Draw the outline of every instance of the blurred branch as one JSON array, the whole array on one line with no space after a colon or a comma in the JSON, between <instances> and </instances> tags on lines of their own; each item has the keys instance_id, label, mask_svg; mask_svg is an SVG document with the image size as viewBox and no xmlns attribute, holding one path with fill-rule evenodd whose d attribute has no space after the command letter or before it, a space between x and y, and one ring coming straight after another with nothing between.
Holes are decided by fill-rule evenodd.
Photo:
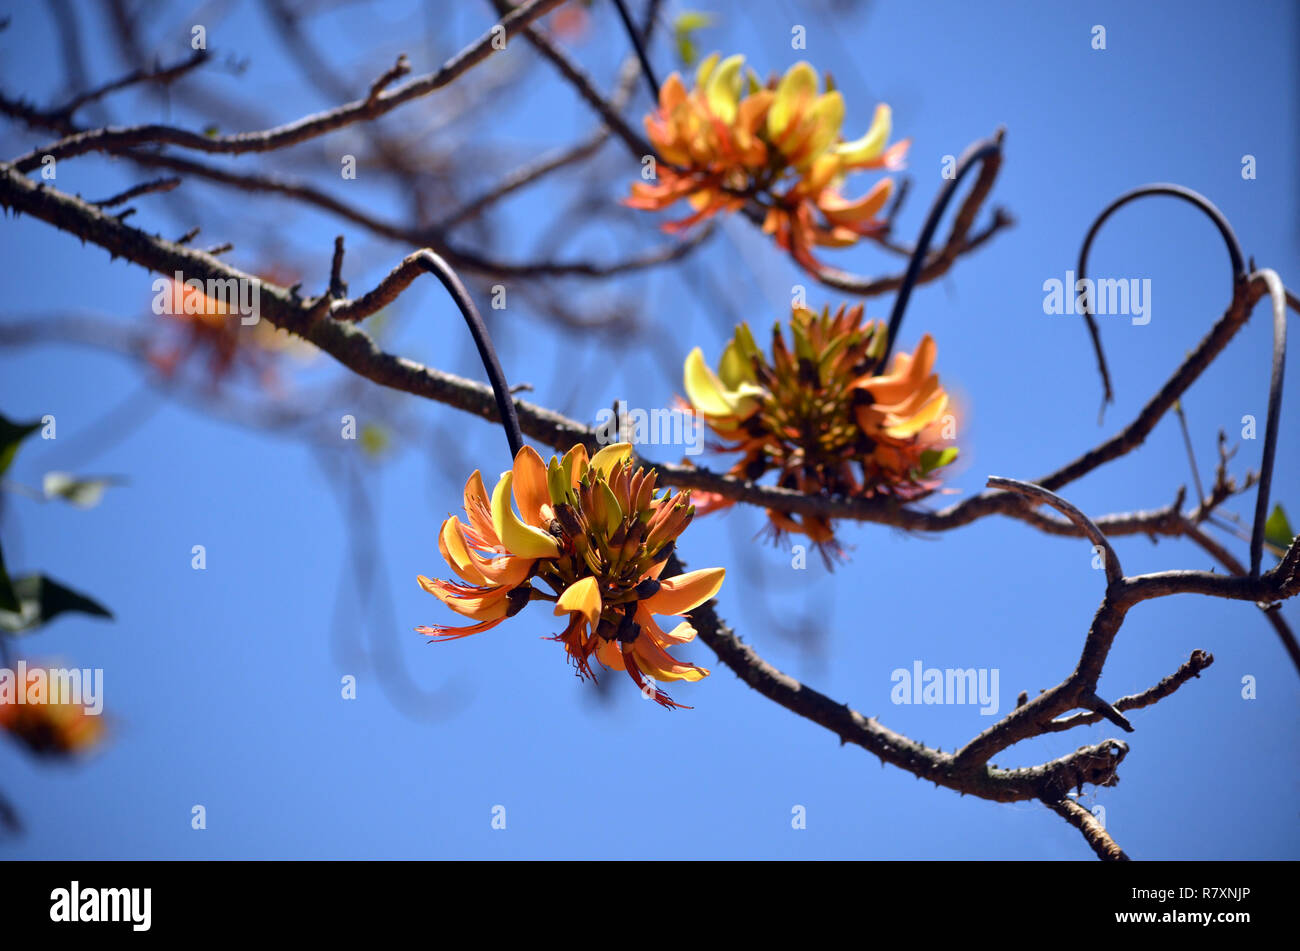
<instances>
[{"instance_id":1,"label":"blurred branch","mask_svg":"<svg viewBox=\"0 0 1300 951\"><path fill-rule=\"evenodd\" d=\"M66 159L94 151L117 152L147 144L168 144L212 154L239 154L277 150L312 139L354 123L373 120L414 99L425 96L448 85L501 48L499 26L507 38L517 33L538 17L560 4L564 0L527 0L486 33L434 72L413 79L393 89L270 129L227 136L210 136L164 125L154 124L122 128L95 129L69 136L15 159L11 164L25 173L41 166L43 158Z\"/></svg>"}]
</instances>

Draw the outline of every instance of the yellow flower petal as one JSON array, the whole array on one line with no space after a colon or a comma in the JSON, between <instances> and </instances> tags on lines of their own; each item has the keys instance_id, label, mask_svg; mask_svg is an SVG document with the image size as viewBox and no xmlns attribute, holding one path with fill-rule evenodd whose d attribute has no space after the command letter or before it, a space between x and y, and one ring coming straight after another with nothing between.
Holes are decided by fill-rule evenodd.
<instances>
[{"instance_id":1,"label":"yellow flower petal","mask_svg":"<svg viewBox=\"0 0 1300 951\"><path fill-rule=\"evenodd\" d=\"M807 61L801 61L790 68L779 82L772 105L768 113L767 124L768 135L773 140L778 140L786 131L791 121L812 99L816 95L818 84L818 73Z\"/></svg>"},{"instance_id":2,"label":"yellow flower petal","mask_svg":"<svg viewBox=\"0 0 1300 951\"><path fill-rule=\"evenodd\" d=\"M684 383L687 397L698 411L711 416L728 416L732 414L732 407L725 395L723 384L705 362L701 348L696 347L689 353L685 363L684 374Z\"/></svg>"},{"instance_id":3,"label":"yellow flower petal","mask_svg":"<svg viewBox=\"0 0 1300 951\"><path fill-rule=\"evenodd\" d=\"M661 580L661 586L658 592L642 601L643 606L653 614L668 615L680 615L695 608L714 597L721 588L725 575L725 567L691 571L666 580Z\"/></svg>"},{"instance_id":4,"label":"yellow flower petal","mask_svg":"<svg viewBox=\"0 0 1300 951\"><path fill-rule=\"evenodd\" d=\"M507 551L522 558L556 558L559 554L558 544L553 536L521 521L512 509L510 501L513 472L504 472L494 489L491 503L493 523L498 537Z\"/></svg>"},{"instance_id":5,"label":"yellow flower petal","mask_svg":"<svg viewBox=\"0 0 1300 951\"><path fill-rule=\"evenodd\" d=\"M882 102L877 107L872 123L867 132L859 139L841 144L836 148L836 152L849 166L873 161L881 155L888 140L891 131L892 119L891 108Z\"/></svg>"},{"instance_id":6,"label":"yellow flower petal","mask_svg":"<svg viewBox=\"0 0 1300 951\"><path fill-rule=\"evenodd\" d=\"M599 584L595 577L587 576L569 586L560 596L554 609L554 615L560 615L567 613L580 613L584 615L593 633L596 629L603 607Z\"/></svg>"},{"instance_id":7,"label":"yellow flower petal","mask_svg":"<svg viewBox=\"0 0 1300 951\"><path fill-rule=\"evenodd\" d=\"M725 123L730 124L736 117L740 91L743 83L742 70L744 57L738 54L723 60L711 74L705 89L705 98L710 110Z\"/></svg>"},{"instance_id":8,"label":"yellow flower petal","mask_svg":"<svg viewBox=\"0 0 1300 951\"><path fill-rule=\"evenodd\" d=\"M689 643L696 638L697 632L689 621L682 621L670 631L664 633L662 638L667 646L674 646Z\"/></svg>"},{"instance_id":9,"label":"yellow flower petal","mask_svg":"<svg viewBox=\"0 0 1300 951\"><path fill-rule=\"evenodd\" d=\"M917 414L902 422L886 428L883 432L892 438L905 439L915 435L940 417L947 405L948 399L947 394L941 392L932 399Z\"/></svg>"},{"instance_id":10,"label":"yellow flower petal","mask_svg":"<svg viewBox=\"0 0 1300 951\"><path fill-rule=\"evenodd\" d=\"M697 69L695 80L695 87L700 90L705 86L713 70L719 61L721 54L715 51L703 60Z\"/></svg>"},{"instance_id":11,"label":"yellow flower petal","mask_svg":"<svg viewBox=\"0 0 1300 951\"><path fill-rule=\"evenodd\" d=\"M615 443L604 447L593 456L590 462L590 468L597 470L604 478L608 479L611 473L630 457L632 448L631 443Z\"/></svg>"},{"instance_id":12,"label":"yellow flower petal","mask_svg":"<svg viewBox=\"0 0 1300 951\"><path fill-rule=\"evenodd\" d=\"M812 195L822 191L842 168L842 161L836 154L822 154L813 160L806 175L800 183L801 192Z\"/></svg>"},{"instance_id":13,"label":"yellow flower petal","mask_svg":"<svg viewBox=\"0 0 1300 951\"><path fill-rule=\"evenodd\" d=\"M844 116L845 108L843 98L840 92L834 90L819 97L814 101L809 117L816 123L808 143L805 147L807 151L804 161L809 162L828 148L838 139Z\"/></svg>"}]
</instances>

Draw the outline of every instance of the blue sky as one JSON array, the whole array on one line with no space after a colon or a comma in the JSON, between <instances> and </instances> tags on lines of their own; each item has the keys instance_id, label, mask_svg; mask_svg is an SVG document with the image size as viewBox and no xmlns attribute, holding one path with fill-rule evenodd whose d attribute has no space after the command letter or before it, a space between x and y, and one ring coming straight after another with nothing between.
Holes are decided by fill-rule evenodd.
<instances>
[{"instance_id":1,"label":"blue sky","mask_svg":"<svg viewBox=\"0 0 1300 951\"><path fill-rule=\"evenodd\" d=\"M0 348L0 411L14 419L56 415L59 440L26 445L8 477L32 486L52 467L127 477L90 512L8 496L0 525L11 572L43 570L105 602L115 623L67 616L21 646L27 656L103 668L112 742L80 764L39 763L11 744L0 747L0 782L29 829L0 848L16 858L1090 858L1079 835L1040 805L995 805L921 783L756 695L697 644L683 653L715 674L673 693L693 710L662 712L617 674L606 696L572 677L543 610L467 640L430 646L410 629L451 618L413 579L443 573L435 535L472 466L494 476L507 462L500 430L441 405L402 398L401 410L442 433L440 442L397 443L382 465L350 458L371 491L381 598L364 600L329 464L292 435L253 430L161 398L128 437L87 462L96 422L142 387L139 366L83 347ZM993 196L1019 223L914 296L899 344L909 351L927 330L939 341L938 371L970 410L951 487L969 495L991 474L1033 480L1124 426L1224 310L1230 285L1226 255L1215 230L1190 207L1159 198L1120 211L1093 247L1094 274L1152 281L1152 322L1102 319L1118 399L1098 425L1100 385L1080 319L1043 314L1043 281L1066 278L1091 218L1122 190L1168 180L1203 191L1232 221L1247 253L1297 287L1296 8L1291 4L891 4L699 3L720 16L699 45L744 53L763 75L805 57L833 73L848 102L847 132L856 136L881 98L893 105L896 134L911 137L912 190L898 233L910 241L940 183L941 160L1004 124L1007 157ZM1103 589L1085 541L1043 537L1017 521L991 519L930 539L871 525L843 525L853 558L832 574L753 541L761 513L740 510L697 520L681 544L688 565L729 567L718 610L768 661L895 729L950 751L991 723L972 706L894 706L890 672L913 666L997 668L1002 710L1069 673ZM1135 858L1296 858L1300 679L1255 607L1184 595L1142 604L1130 613L1099 686L1108 699L1144 690L1202 647L1216 663L1170 699L1137 713L1118 787L1086 791L1120 844ZM639 303L648 326L624 351L540 324L520 302L493 319L509 378L534 385L529 399L590 421L616 398L652 408L680 393L680 361L695 344L716 360L732 324L675 271L655 271L605 284L563 284L574 305L592 312ZM135 223L170 235L201 221L205 242L236 241L230 260L252 270L281 254L303 264L309 289L324 285L333 235L347 234L352 292L368 287L409 250L319 215L186 182L187 207L144 198ZM0 224L0 285L6 317L87 312L134 325L147 320L152 276L25 217ZM347 75L373 78L403 50L426 72L488 27L487 3L342 7L317 25ZM1184 400L1202 476L1211 477L1219 428L1241 445L1233 472L1258 465L1262 441L1239 440L1243 415L1264 419L1271 329L1264 306ZM257 3L238 3L208 25L209 46L247 63L242 72L216 69L215 86L279 123L332 104L298 79ZM838 304L743 221L730 221L691 266L757 327L787 314L792 284L807 283L809 302ZM465 141L522 161L593 127L588 109L540 63L525 86L496 94ZM1067 488L1064 496L1092 515L1168 505L1190 473L1173 416L1136 452ZM481 379L454 310L431 281L401 298L384 341L390 351ZM56 32L42 5L4 4L14 21L0 36L0 84L43 105L64 97ZM588 177L565 175L494 210L508 256L526 258ZM566 235L555 255L617 256L659 242L652 217L625 215ZM99 198L153 175L91 156L62 164L57 187ZM1211 566L1189 542L1116 539L1126 573ZM627 49L610 10L598 2L591 34L573 50L604 86ZM1023 743L995 759L1028 766L1116 734L1105 724ZM1294 394L1284 404L1273 496L1300 510ZM185 55L191 7L170 2L149 18L150 42L167 61ZM205 126L200 112L131 95L110 101L115 119ZM267 167L299 176L349 150L347 132L269 159ZM86 30L89 74L102 80L123 70L105 33ZM363 169L356 182L318 178L345 198L397 213L393 196L370 189ZM638 169L612 144L598 158L611 203ZM827 259L862 273L893 271L903 263L865 245ZM288 380L291 395L338 376L324 357ZM7 156L44 141L6 125ZM360 413L361 400L340 395L321 415ZM675 54L662 34L651 53L664 74ZM520 41L492 69L534 61ZM791 25L807 26L807 51L790 50ZM192 545L207 547L207 570L190 569ZM357 677L357 700L340 698L340 677ZM207 829L190 829L193 805L207 808ZM1258 679L1258 699L1241 699L1244 676ZM680 449L651 446L646 455L677 461ZM794 806L806 807L807 829L790 828ZM1096 24L1106 26L1106 50L1090 46ZM1257 178L1240 175L1245 154L1256 156ZM867 313L885 317L892 300L875 298ZM496 805L506 807L506 829L490 827ZM1253 492L1229 506L1249 518Z\"/></svg>"}]
</instances>

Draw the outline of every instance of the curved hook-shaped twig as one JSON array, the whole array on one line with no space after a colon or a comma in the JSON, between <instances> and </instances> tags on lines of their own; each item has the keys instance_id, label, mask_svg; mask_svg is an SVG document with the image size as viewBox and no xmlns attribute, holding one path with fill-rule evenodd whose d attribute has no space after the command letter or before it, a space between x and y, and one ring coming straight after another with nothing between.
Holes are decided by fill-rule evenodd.
<instances>
[{"instance_id":1,"label":"curved hook-shaped twig","mask_svg":"<svg viewBox=\"0 0 1300 951\"><path fill-rule=\"evenodd\" d=\"M1286 348L1286 318L1287 298L1285 289L1278 275L1273 270L1264 268L1251 275L1263 280L1267 286L1273 305L1273 354L1263 453L1257 491L1257 500L1250 547L1250 578L1259 578L1265 525L1268 516L1268 507L1279 426Z\"/></svg>"},{"instance_id":2,"label":"curved hook-shaped twig","mask_svg":"<svg viewBox=\"0 0 1300 951\"><path fill-rule=\"evenodd\" d=\"M911 294L920 274L942 216L962 179L977 163L983 165L996 158L1000 161L1004 130L999 129L992 137L972 144L962 155L952 178L947 180L932 205L912 253L890 316L886 345L877 366L883 369L887 364Z\"/></svg>"},{"instance_id":3,"label":"curved hook-shaped twig","mask_svg":"<svg viewBox=\"0 0 1300 951\"><path fill-rule=\"evenodd\" d=\"M1107 582L1112 585L1123 579L1123 573L1118 556L1109 541L1094 522L1074 505L1052 492L1038 485L1004 477L989 476L986 483L987 487L1009 491L1025 496L1035 501L1048 504L1067 517L1101 551Z\"/></svg>"},{"instance_id":4,"label":"curved hook-shaped twig","mask_svg":"<svg viewBox=\"0 0 1300 951\"><path fill-rule=\"evenodd\" d=\"M488 377L509 445L512 461L523 447L523 439L513 399L497 355L484 321L460 278L447 262L431 250L425 249L415 258L419 266L439 279L459 308L471 333Z\"/></svg>"},{"instance_id":5,"label":"curved hook-shaped twig","mask_svg":"<svg viewBox=\"0 0 1300 951\"><path fill-rule=\"evenodd\" d=\"M1110 203L1099 215L1088 230L1081 249L1076 274L1076 282L1085 280L1088 256L1093 241L1103 223L1118 209L1139 198L1156 195L1166 195L1179 198L1197 207L1212 220L1226 244L1232 266L1234 291L1237 284L1246 277L1244 255L1232 227L1219 209L1203 195L1186 187L1169 183L1152 183L1127 192ZM1090 295L1083 313L1093 345L1104 387L1103 406L1113 401L1113 389L1096 322L1092 310L1092 301Z\"/></svg>"},{"instance_id":6,"label":"curved hook-shaped twig","mask_svg":"<svg viewBox=\"0 0 1300 951\"><path fill-rule=\"evenodd\" d=\"M318 311L342 322L356 322L376 313L395 299L423 272L435 275L444 286L459 308L472 335L491 385L499 416L510 446L512 460L523 446L522 434L513 399L486 326L471 297L455 271L441 256L427 248L409 254L371 291L354 300L337 300L336 287L341 289L341 238L336 244L335 259L331 269L331 292L318 302Z\"/></svg>"}]
</instances>

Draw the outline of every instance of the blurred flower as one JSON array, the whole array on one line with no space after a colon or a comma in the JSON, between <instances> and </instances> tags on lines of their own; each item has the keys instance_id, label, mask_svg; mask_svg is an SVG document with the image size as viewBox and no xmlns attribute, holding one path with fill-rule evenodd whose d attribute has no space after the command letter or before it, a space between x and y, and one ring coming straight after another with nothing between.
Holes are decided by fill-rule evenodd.
<instances>
[{"instance_id":1,"label":"blurred flower","mask_svg":"<svg viewBox=\"0 0 1300 951\"><path fill-rule=\"evenodd\" d=\"M823 92L817 71L805 61L793 65L780 80L762 87L752 70L744 71L744 57L737 55L720 61L716 52L701 63L689 93L676 72L662 85L658 110L644 119L647 132L662 161L654 183L634 182L628 206L659 211L685 198L694 210L692 215L664 226L669 233L683 230L722 211L737 211L751 199L767 209L763 228L804 267L814 270L820 267L810 250L815 246L844 247L882 231L883 223L877 217L892 192L892 179L881 179L861 198L847 199L841 192L846 174L863 169L899 169L908 141L887 147L891 126L890 107L880 103L870 127L861 138L845 142L840 135L845 111L842 95L828 84Z\"/></svg>"},{"instance_id":2,"label":"blurred flower","mask_svg":"<svg viewBox=\"0 0 1300 951\"><path fill-rule=\"evenodd\" d=\"M479 470L466 483L464 502L467 523L452 515L442 525L438 542L441 553L460 581L417 578L421 586L453 610L476 623L460 627L440 625L420 627L417 631L443 639L459 638L491 629L532 601L553 602L555 615L567 617L567 628L553 639L562 642L580 677L592 676L591 659L606 667L626 671L646 695L665 707L681 706L647 681L697 681L709 671L669 656L667 649L693 640L697 633L687 620L664 632L654 615L680 616L712 598L721 586L725 569L702 569L667 579L659 578L678 537L694 517L689 492L655 494L656 474L630 465L631 445L620 443L604 447L591 459L581 444L547 464L529 446L519 450L511 470L502 474L489 499ZM531 585L534 578L550 588L549 592Z\"/></svg>"},{"instance_id":3,"label":"blurred flower","mask_svg":"<svg viewBox=\"0 0 1300 951\"><path fill-rule=\"evenodd\" d=\"M213 299L196 285L164 277L165 287L158 296L163 300L162 315L175 329L160 335L156 346L148 354L149 361L167 377L173 376L182 364L194 357L206 357L211 384L215 386L242 370L251 374L262 387L272 391L279 386L276 364L283 353L302 358L316 354L315 348L261 319L245 325L240 313L224 300ZM265 280L285 286L295 283L285 272L273 270L267 273Z\"/></svg>"},{"instance_id":4,"label":"blurred flower","mask_svg":"<svg viewBox=\"0 0 1300 951\"><path fill-rule=\"evenodd\" d=\"M0 702L0 727L37 754L53 756L68 756L86 751L100 742L105 731L102 715L91 715L82 704L70 702L46 703L32 703Z\"/></svg>"},{"instance_id":5,"label":"blurred flower","mask_svg":"<svg viewBox=\"0 0 1300 951\"><path fill-rule=\"evenodd\" d=\"M936 349L933 339L925 334L914 354L897 353L887 374L876 369L886 344L887 328L883 321L864 321L863 306L816 312L800 307L793 307L788 345L779 321L773 328L770 360L758 347L747 324L740 325L724 351L716 373L706 364L701 349L693 349L685 362L684 383L690 406L722 441L720 451L742 453L729 474L754 481L775 470L778 485L803 493L866 497L885 495L904 500L919 499L939 486L935 471L956 459L956 447L944 447L948 396L932 370ZM768 511L773 533L792 532L808 535L826 559L843 556L828 518ZM696 493L702 513L732 504L717 494Z\"/></svg>"},{"instance_id":6,"label":"blurred flower","mask_svg":"<svg viewBox=\"0 0 1300 951\"><path fill-rule=\"evenodd\" d=\"M589 37L591 23L590 0L585 0L581 3L568 3L551 13L546 20L556 37L570 43L582 42Z\"/></svg>"}]
</instances>

